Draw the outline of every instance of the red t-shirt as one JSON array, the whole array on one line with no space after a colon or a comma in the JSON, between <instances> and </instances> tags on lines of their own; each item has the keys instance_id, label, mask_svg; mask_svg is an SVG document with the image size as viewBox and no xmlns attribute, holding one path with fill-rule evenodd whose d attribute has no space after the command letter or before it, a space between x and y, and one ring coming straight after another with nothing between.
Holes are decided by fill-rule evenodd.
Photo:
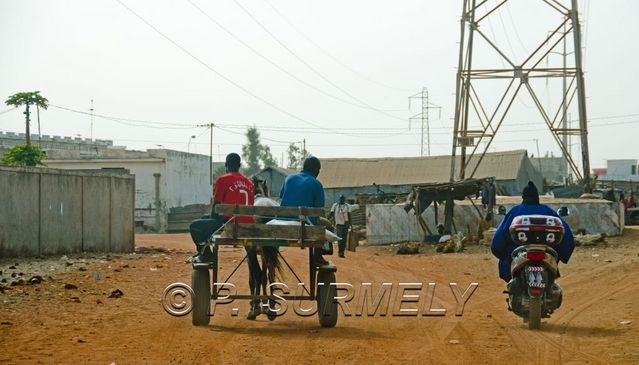
<instances>
[{"instance_id":1,"label":"red t-shirt","mask_svg":"<svg viewBox=\"0 0 639 365\"><path fill-rule=\"evenodd\" d=\"M216 181L214 187L214 203L245 205L252 206L254 203L254 185L250 179L238 172L232 172L220 176ZM238 218L238 223L254 223L254 218L250 216L242 216ZM224 215L228 218L232 217L232 213Z\"/></svg>"}]
</instances>

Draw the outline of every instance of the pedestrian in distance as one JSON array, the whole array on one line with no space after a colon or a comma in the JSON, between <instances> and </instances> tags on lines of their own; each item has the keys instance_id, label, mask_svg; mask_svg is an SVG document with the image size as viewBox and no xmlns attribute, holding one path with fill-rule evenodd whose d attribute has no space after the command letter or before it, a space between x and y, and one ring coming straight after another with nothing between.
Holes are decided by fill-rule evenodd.
<instances>
[{"instance_id":1,"label":"pedestrian in distance","mask_svg":"<svg viewBox=\"0 0 639 365\"><path fill-rule=\"evenodd\" d=\"M335 223L335 229L336 233L340 238L338 243L339 257L344 258L345 256L345 252L347 236L352 222L351 217L351 206L347 203L344 195L341 195L338 203L334 203L331 208L329 219L334 217Z\"/></svg>"}]
</instances>

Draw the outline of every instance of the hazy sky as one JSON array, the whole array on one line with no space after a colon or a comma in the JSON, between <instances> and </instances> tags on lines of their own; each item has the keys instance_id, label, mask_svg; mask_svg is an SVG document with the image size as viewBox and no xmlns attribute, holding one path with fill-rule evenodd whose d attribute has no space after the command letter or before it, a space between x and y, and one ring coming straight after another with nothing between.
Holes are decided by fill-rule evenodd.
<instances>
[{"instance_id":1,"label":"hazy sky","mask_svg":"<svg viewBox=\"0 0 639 365\"><path fill-rule=\"evenodd\" d=\"M209 132L194 125L214 122L214 161L242 147L246 126L257 126L278 161L290 143L306 139L307 150L320 157L418 156L420 152L420 131L415 121L410 131L408 117L420 112L418 99L408 111L408 97L428 87L431 102L442 106L441 119L435 109L431 115L431 155L450 154L456 68L459 48L461 0L348 1L238 0L182 0L18 1L0 0L0 98L21 91L40 90L53 106L41 113L42 134L90 137L90 116L56 108L61 107L88 112L93 98L95 114L153 123L94 118L93 137L113 140L132 149L167 148L208 154ZM637 27L639 0L592 1L579 0L583 30L591 162L592 167L605 166L605 159L639 157L632 149L639 133L639 110L636 87L639 81ZM520 62L560 23L559 15L541 1L513 0L482 22L481 29L511 58ZM523 148L537 156L536 138L541 154L559 151L528 94L520 95L493 146L496 151ZM557 107L561 97L560 82L538 82L535 87L545 106ZM0 131L24 132L24 120L20 109L0 114ZM474 58L477 66L501 67L502 62L479 40ZM488 106L503 92L503 83L477 85ZM551 53L548 65L561 65L562 56ZM578 118L573 106L570 119ZM487 6L498 4L496 0L488 0ZM579 157L576 140L573 153ZM570 35L568 53L573 49ZM10 109L2 104L0 112Z\"/></svg>"}]
</instances>

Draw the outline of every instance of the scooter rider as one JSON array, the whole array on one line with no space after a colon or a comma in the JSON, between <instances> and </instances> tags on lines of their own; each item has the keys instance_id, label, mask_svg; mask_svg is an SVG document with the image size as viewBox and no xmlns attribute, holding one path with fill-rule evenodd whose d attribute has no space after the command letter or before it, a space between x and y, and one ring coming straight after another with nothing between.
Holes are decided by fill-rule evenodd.
<instances>
[{"instance_id":1,"label":"scooter rider","mask_svg":"<svg viewBox=\"0 0 639 365\"><path fill-rule=\"evenodd\" d=\"M563 239L558 245L554 247L558 255L558 259L563 263L567 264L575 247L573 235L567 222L557 214L554 210L547 206L539 203L539 196L537 188L532 181L529 181L527 186L523 189L522 196L522 203L513 207L506 215L494 234L491 246L491 250L494 256L499 259L498 269L500 278L508 283L512 279L511 276L510 266L512 261L511 254L517 246L512 240L509 232L509 228L514 218L523 215L545 215L559 217L563 224L565 232Z\"/></svg>"}]
</instances>

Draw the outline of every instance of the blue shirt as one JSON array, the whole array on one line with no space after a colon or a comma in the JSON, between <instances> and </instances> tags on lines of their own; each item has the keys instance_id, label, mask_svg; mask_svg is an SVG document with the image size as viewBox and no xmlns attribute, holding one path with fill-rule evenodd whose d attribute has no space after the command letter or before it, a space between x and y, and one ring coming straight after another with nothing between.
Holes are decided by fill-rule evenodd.
<instances>
[{"instance_id":1,"label":"blue shirt","mask_svg":"<svg viewBox=\"0 0 639 365\"><path fill-rule=\"evenodd\" d=\"M510 265L511 261L511 254L517 246L512 240L509 232L509 228L514 218L521 215L547 215L561 218L565 231L563 240L554 248L557 252L560 261L567 263L574 249L574 239L571 231L566 221L557 214L554 210L547 206L542 204L521 204L513 207L507 214L497 229L493 238L491 245L491 250L494 256L499 259L498 269L500 277L507 282L511 279Z\"/></svg>"},{"instance_id":2,"label":"blue shirt","mask_svg":"<svg viewBox=\"0 0 639 365\"><path fill-rule=\"evenodd\" d=\"M309 171L303 170L302 172L287 176L282 187L280 194L281 201L279 206L298 207L324 207L325 203L324 189L321 183ZM320 219L314 218L310 220L314 224L318 224Z\"/></svg>"}]
</instances>

